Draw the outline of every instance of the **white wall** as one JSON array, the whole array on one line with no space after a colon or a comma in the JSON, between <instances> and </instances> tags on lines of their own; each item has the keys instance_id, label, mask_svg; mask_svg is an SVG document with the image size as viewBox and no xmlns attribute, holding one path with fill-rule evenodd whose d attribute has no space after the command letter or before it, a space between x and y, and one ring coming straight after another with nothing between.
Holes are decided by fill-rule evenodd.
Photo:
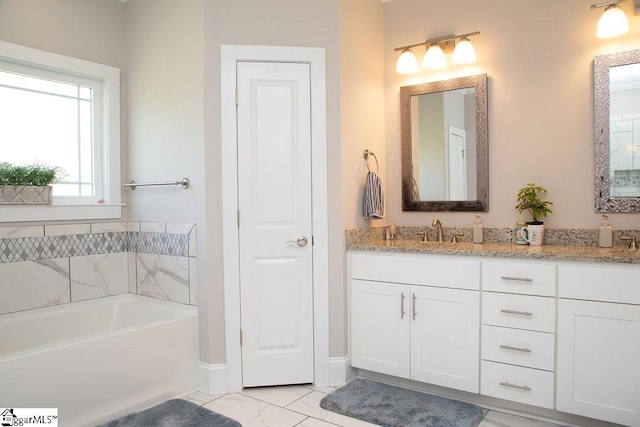
<instances>
[{"instance_id":1,"label":"white wall","mask_svg":"<svg viewBox=\"0 0 640 427\"><path fill-rule=\"evenodd\" d=\"M223 279L221 235L221 183L219 171L221 166L220 139L220 45L229 44L324 47L326 51L327 101L327 119L328 161L331 168L328 179L329 203L329 218L340 218L342 210L341 202L340 151L340 65L338 0L299 0L294 2L286 0L271 0L267 2L260 0L213 0L205 2L205 149L207 233L205 238L208 252L207 263L207 286L211 294L207 302L211 314L208 321L210 346L210 363L223 363L225 358L224 337ZM344 355L346 350L342 336L344 322L342 297L344 280L342 259L343 249L343 225L338 221L331 221L330 226L330 258L329 262L330 292L330 317L339 319L336 332L331 331L331 355ZM332 339L338 335L337 343Z\"/></svg>"},{"instance_id":2,"label":"white wall","mask_svg":"<svg viewBox=\"0 0 640 427\"><path fill-rule=\"evenodd\" d=\"M202 0L193 0L178 2L167 0L134 0L126 3L126 47L128 114L127 144L128 162L126 181L133 179L139 182L152 181L173 181L188 177L192 183L187 190L175 186L138 188L134 191L128 190L128 221L195 223L197 227L197 257L198 301L200 316L200 359L207 361L211 358L209 324L210 303L208 304L211 286L206 269L209 254L205 236L208 224L205 218L204 108L204 25Z\"/></svg>"},{"instance_id":3,"label":"white wall","mask_svg":"<svg viewBox=\"0 0 640 427\"><path fill-rule=\"evenodd\" d=\"M128 96L128 145L129 161L127 178L140 182L149 181L172 181L187 177L192 181L189 189L183 190L179 187L139 188L129 193L129 221L147 220L190 221L196 218L203 219L203 143L204 139L203 52L204 37L203 33L202 0L191 0L178 3L168 0L135 0L127 3L126 19L127 37L126 49L128 79L126 89Z\"/></svg>"},{"instance_id":4,"label":"white wall","mask_svg":"<svg viewBox=\"0 0 640 427\"><path fill-rule=\"evenodd\" d=\"M640 16L633 15L633 1L619 4L630 19L630 33L614 40L600 40L595 37L595 28L603 9L591 10L589 0L567 1L542 0L533 2L496 0L481 1L455 0L443 1L395 0L384 4L386 116L388 221L404 225L426 225L436 216L446 225L472 225L473 213L401 212L399 86L487 72L489 80L489 133L490 189L489 212L482 215L485 226L498 227L513 226L518 219L528 219L513 208L518 189L532 181L548 188L547 199L554 202L553 213L544 221L549 227L596 228L601 216L594 212L594 130L592 63L594 55L639 48ZM452 33L459 34L477 30L482 34L471 38L477 51L479 61L471 66L449 66L442 71L430 72L425 70L414 76L400 76L394 70L398 54L393 48ZM611 214L611 223L618 228L638 228L638 214Z\"/></svg>"},{"instance_id":5,"label":"white wall","mask_svg":"<svg viewBox=\"0 0 640 427\"><path fill-rule=\"evenodd\" d=\"M385 192L388 187L385 175L384 110L383 25L382 6L378 0L340 0L340 139L338 144L341 148L341 165L330 162L330 177L335 171L338 176L330 187L330 192L342 200L342 221L332 221L335 231L332 235L338 242L335 246L344 260L344 229L377 225L385 221L364 219L362 212L363 191L367 170L363 154L364 148L374 152L380 163L380 174ZM330 322L332 356L344 356L347 352L347 331L346 264L340 263L341 275L332 274ZM370 157L369 164L374 171L376 167L375 160ZM336 106L329 104L328 110L333 110Z\"/></svg>"},{"instance_id":6,"label":"white wall","mask_svg":"<svg viewBox=\"0 0 640 427\"><path fill-rule=\"evenodd\" d=\"M362 153L364 147L382 155L384 151L383 134L383 103L382 7L378 0L271 0L267 2L259 0L205 1L205 163L207 171L220 171L220 108L219 104L220 84L219 45L224 44L236 44L322 47L326 49L327 115L329 218L329 230L330 356L344 356L347 352L344 229L367 225L361 214L361 194L365 168ZM206 239L211 262L207 268L208 287L216 297L209 300L212 316L209 321L212 342L223 343L222 278L221 217L220 204L221 194L219 173L208 173L206 179L207 220L209 224ZM218 362L224 361L224 351L217 345L211 348L212 360Z\"/></svg>"},{"instance_id":7,"label":"white wall","mask_svg":"<svg viewBox=\"0 0 640 427\"><path fill-rule=\"evenodd\" d=\"M125 7L122 3L114 0L1 0L0 5L0 40L108 65L123 68L125 63L124 46L125 35L124 20Z\"/></svg>"}]
</instances>

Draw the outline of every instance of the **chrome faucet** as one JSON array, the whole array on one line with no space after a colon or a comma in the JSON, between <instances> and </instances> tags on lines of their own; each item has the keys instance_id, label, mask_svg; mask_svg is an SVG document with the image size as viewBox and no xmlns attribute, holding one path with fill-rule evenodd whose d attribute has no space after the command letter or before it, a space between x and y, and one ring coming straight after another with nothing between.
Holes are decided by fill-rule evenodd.
<instances>
[{"instance_id":1,"label":"chrome faucet","mask_svg":"<svg viewBox=\"0 0 640 427\"><path fill-rule=\"evenodd\" d=\"M444 237L443 232L442 225L439 219L434 219L432 223L432 227L436 227L437 235L437 242L442 243L444 242Z\"/></svg>"}]
</instances>

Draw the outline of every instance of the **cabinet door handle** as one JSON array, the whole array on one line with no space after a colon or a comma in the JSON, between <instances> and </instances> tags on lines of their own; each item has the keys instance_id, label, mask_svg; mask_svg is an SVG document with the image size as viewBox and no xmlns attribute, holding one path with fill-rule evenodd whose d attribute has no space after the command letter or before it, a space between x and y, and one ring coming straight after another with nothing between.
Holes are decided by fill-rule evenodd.
<instances>
[{"instance_id":1,"label":"cabinet door handle","mask_svg":"<svg viewBox=\"0 0 640 427\"><path fill-rule=\"evenodd\" d=\"M525 385L511 384L513 383L505 382L501 382L499 383L501 386L514 388L527 391L531 391L532 390L529 386Z\"/></svg>"},{"instance_id":2,"label":"cabinet door handle","mask_svg":"<svg viewBox=\"0 0 640 427\"><path fill-rule=\"evenodd\" d=\"M527 353L531 353L531 350L527 348L511 346L509 345L500 345L499 347L502 349L516 351Z\"/></svg>"},{"instance_id":3,"label":"cabinet door handle","mask_svg":"<svg viewBox=\"0 0 640 427\"><path fill-rule=\"evenodd\" d=\"M525 282L531 282L534 280L531 278L521 277L505 276L501 276L501 279L504 280L510 281Z\"/></svg>"},{"instance_id":4,"label":"cabinet door handle","mask_svg":"<svg viewBox=\"0 0 640 427\"><path fill-rule=\"evenodd\" d=\"M416 300L417 298L414 292L412 295L412 320L415 320L416 318L417 313L416 312Z\"/></svg>"},{"instance_id":5,"label":"cabinet door handle","mask_svg":"<svg viewBox=\"0 0 640 427\"><path fill-rule=\"evenodd\" d=\"M401 293L401 311L400 309L401 315L401 319L403 319L405 314L404 307L405 294L403 293Z\"/></svg>"},{"instance_id":6,"label":"cabinet door handle","mask_svg":"<svg viewBox=\"0 0 640 427\"><path fill-rule=\"evenodd\" d=\"M512 310L506 309L500 309L501 313L508 314L524 316L528 316L530 317L534 314L530 312Z\"/></svg>"}]
</instances>

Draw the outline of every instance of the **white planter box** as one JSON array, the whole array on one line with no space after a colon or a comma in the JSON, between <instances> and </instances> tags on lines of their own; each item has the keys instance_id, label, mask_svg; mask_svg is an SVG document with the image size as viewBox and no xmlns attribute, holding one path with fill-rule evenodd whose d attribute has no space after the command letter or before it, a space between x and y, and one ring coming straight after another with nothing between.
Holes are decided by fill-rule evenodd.
<instances>
[{"instance_id":1,"label":"white planter box","mask_svg":"<svg viewBox=\"0 0 640 427\"><path fill-rule=\"evenodd\" d=\"M0 186L0 205L51 205L51 200L52 186Z\"/></svg>"}]
</instances>

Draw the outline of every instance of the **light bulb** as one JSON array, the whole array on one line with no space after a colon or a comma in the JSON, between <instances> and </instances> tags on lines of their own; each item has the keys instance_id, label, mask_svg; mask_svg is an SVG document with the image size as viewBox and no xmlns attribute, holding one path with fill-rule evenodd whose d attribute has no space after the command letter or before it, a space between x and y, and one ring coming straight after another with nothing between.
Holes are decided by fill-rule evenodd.
<instances>
[{"instance_id":1,"label":"light bulb","mask_svg":"<svg viewBox=\"0 0 640 427\"><path fill-rule=\"evenodd\" d=\"M452 58L452 62L458 64L471 64L476 62L476 53L475 49L473 45L468 38L464 37L460 41L455 47Z\"/></svg>"},{"instance_id":2,"label":"light bulb","mask_svg":"<svg viewBox=\"0 0 640 427\"><path fill-rule=\"evenodd\" d=\"M605 8L605 10L598 23L596 34L598 38L612 38L627 33L629 29L629 23L626 15L617 4L612 4Z\"/></svg>"},{"instance_id":3,"label":"light bulb","mask_svg":"<svg viewBox=\"0 0 640 427\"><path fill-rule=\"evenodd\" d=\"M417 59L410 49L404 49L397 61L396 72L400 74L410 74L418 72L418 63Z\"/></svg>"},{"instance_id":4,"label":"light bulb","mask_svg":"<svg viewBox=\"0 0 640 427\"><path fill-rule=\"evenodd\" d=\"M446 60L445 55L443 51L440 46L436 44L432 44L428 49L425 54L423 62L423 67L427 69L443 69L446 65Z\"/></svg>"}]
</instances>

